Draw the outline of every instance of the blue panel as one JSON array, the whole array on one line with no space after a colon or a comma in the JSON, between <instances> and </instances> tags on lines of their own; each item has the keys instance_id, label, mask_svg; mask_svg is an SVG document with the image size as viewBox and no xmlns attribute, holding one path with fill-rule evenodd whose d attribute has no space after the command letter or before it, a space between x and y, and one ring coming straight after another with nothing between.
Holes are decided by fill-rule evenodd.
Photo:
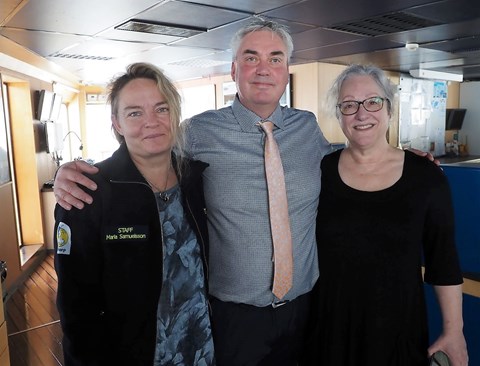
<instances>
[{"instance_id":1,"label":"blue panel","mask_svg":"<svg viewBox=\"0 0 480 366\"><path fill-rule=\"evenodd\" d=\"M456 242L461 268L465 275L474 279L480 280L480 164L458 164L442 166L450 184L455 214ZM480 298L464 294L463 301L464 332L469 353L469 365L480 365ZM429 315L429 327L431 343L437 338L441 331L442 320L433 289L429 286L425 286L427 303Z\"/></svg>"},{"instance_id":2,"label":"blue panel","mask_svg":"<svg viewBox=\"0 0 480 366\"><path fill-rule=\"evenodd\" d=\"M456 243L459 254L461 268L464 273L471 273L478 274L480 279L480 168L455 166L450 166L446 165L442 167L449 181L451 188L455 214Z\"/></svg>"}]
</instances>

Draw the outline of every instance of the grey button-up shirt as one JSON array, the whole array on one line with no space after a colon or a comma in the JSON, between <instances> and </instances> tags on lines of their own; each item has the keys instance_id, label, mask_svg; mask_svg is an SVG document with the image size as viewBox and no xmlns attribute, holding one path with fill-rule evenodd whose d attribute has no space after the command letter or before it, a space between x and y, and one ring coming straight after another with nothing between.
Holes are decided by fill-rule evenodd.
<instances>
[{"instance_id":1,"label":"grey button-up shirt","mask_svg":"<svg viewBox=\"0 0 480 366\"><path fill-rule=\"evenodd\" d=\"M272 245L268 208L268 199L264 163L264 134L257 123L262 119L243 106L237 97L232 106L205 112L186 121L186 144L189 156L210 164L203 174L209 227L210 259L209 290L211 294L221 300L260 306L266 306L276 300L271 291L273 278ZM321 132L313 113L279 106L268 119L275 124L274 136L280 149L285 175L293 244L294 266L293 286L284 299L291 300L311 290L319 275L315 234L315 224L320 188L320 162L323 156L332 151L331 146Z\"/></svg>"}]
</instances>

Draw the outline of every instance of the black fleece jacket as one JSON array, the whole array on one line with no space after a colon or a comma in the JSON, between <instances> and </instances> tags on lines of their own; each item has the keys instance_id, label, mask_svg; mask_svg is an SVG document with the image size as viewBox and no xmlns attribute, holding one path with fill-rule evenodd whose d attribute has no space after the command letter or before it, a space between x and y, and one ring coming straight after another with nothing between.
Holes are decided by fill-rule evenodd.
<instances>
[{"instance_id":1,"label":"black fleece jacket","mask_svg":"<svg viewBox=\"0 0 480 366\"><path fill-rule=\"evenodd\" d=\"M156 336L156 319L163 272L162 234L155 197L151 189L130 158L127 148L124 143L111 157L98 164L99 173L90 176L98 185L97 191L87 191L93 198L93 203L82 210L65 210L57 205L55 211L55 266L58 276L58 290L57 303L64 335L63 346L66 366L89 365L153 365ZM207 225L201 172L209 165L203 162L187 160L183 171L179 174L185 214L200 243L205 275L208 276Z\"/></svg>"}]
</instances>

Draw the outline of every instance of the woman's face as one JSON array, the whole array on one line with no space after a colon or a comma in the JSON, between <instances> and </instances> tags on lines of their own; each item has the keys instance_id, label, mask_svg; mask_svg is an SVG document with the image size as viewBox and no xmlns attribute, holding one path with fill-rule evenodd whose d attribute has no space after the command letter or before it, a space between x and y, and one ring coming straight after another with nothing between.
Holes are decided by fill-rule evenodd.
<instances>
[{"instance_id":1,"label":"woman's face","mask_svg":"<svg viewBox=\"0 0 480 366\"><path fill-rule=\"evenodd\" d=\"M123 136L128 147L130 154L140 157L147 158L150 156L165 153L170 154L173 141L171 130L171 124L168 104L164 96L160 93L156 84L153 80L143 78L139 78L128 82L118 95L118 111L117 116L112 115L112 123L119 134Z\"/></svg>"},{"instance_id":2,"label":"woman's face","mask_svg":"<svg viewBox=\"0 0 480 366\"><path fill-rule=\"evenodd\" d=\"M388 112L387 101L384 100L382 108L375 112L370 112L366 110L363 104L359 106L358 111L351 115L340 115L340 122L342 130L352 146L358 146L367 147L375 145L377 143L382 143L386 141L386 133L388 129L390 117ZM371 76L352 76L343 82L340 92L338 103L349 101L355 101L362 102L369 98L376 97L384 98L385 96L380 87ZM368 109L373 109L369 105Z\"/></svg>"}]
</instances>

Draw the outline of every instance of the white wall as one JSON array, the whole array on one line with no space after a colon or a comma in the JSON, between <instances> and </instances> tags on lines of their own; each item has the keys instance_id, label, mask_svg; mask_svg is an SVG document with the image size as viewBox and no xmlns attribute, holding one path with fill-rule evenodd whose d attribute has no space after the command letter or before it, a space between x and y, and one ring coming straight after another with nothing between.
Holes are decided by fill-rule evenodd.
<instances>
[{"instance_id":1,"label":"white wall","mask_svg":"<svg viewBox=\"0 0 480 366\"><path fill-rule=\"evenodd\" d=\"M459 108L466 108L467 110L462 128L459 133L459 142L468 144L469 153L472 155L480 155L480 82L464 82L460 84L460 99Z\"/></svg>"},{"instance_id":2,"label":"white wall","mask_svg":"<svg viewBox=\"0 0 480 366\"><path fill-rule=\"evenodd\" d=\"M424 151L428 151L435 156L441 156L445 154L445 117L447 93L447 85L446 81L417 79L405 75L400 76L399 97L399 120L400 142L403 147L410 147Z\"/></svg>"}]
</instances>

